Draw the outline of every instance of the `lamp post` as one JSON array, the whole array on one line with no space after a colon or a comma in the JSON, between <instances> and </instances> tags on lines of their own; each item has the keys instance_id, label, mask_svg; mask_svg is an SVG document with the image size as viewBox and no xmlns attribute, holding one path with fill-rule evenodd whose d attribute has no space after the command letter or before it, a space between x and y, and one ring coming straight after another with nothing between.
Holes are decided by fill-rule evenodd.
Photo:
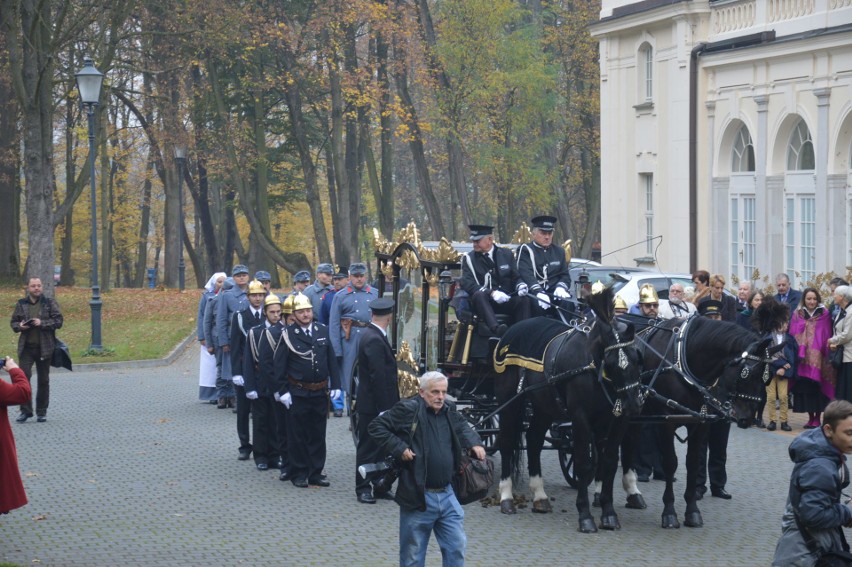
<instances>
[{"instance_id":1,"label":"lamp post","mask_svg":"<svg viewBox=\"0 0 852 567\"><path fill-rule=\"evenodd\" d=\"M179 262L179 290L184 292L185 286L185 272L184 249L183 235L184 215L182 184L187 147L181 144L175 144L174 149L175 159L178 165L178 184L179 218L179 227L178 236L180 245Z\"/></svg>"},{"instance_id":2,"label":"lamp post","mask_svg":"<svg viewBox=\"0 0 852 567\"><path fill-rule=\"evenodd\" d=\"M88 122L89 155L91 195L91 234L92 268L91 277L92 297L89 303L91 310L91 342L89 349L93 351L102 351L101 328L101 313L102 305L98 280L97 223L96 200L95 163L96 152L95 141L95 120L94 111L99 102L100 93L103 79L103 74L95 68L91 58L85 58L83 67L76 75L76 81L81 101L87 112Z\"/></svg>"}]
</instances>

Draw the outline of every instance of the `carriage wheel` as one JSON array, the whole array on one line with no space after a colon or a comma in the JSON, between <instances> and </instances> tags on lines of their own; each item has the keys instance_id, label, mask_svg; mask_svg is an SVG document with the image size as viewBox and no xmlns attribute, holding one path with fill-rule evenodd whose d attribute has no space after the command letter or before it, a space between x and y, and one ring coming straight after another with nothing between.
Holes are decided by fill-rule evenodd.
<instances>
[{"instance_id":1,"label":"carriage wheel","mask_svg":"<svg viewBox=\"0 0 852 567\"><path fill-rule=\"evenodd\" d=\"M570 428L565 428L561 430L562 435L559 439L558 448L558 455L560 467L564 477L570 487L577 488L579 481L575 475L573 448L573 437Z\"/></svg>"},{"instance_id":2,"label":"carriage wheel","mask_svg":"<svg viewBox=\"0 0 852 567\"><path fill-rule=\"evenodd\" d=\"M349 394L346 397L346 410L349 418L352 437L356 449L358 445L358 432L359 416L356 410L357 406L358 370L357 359L353 368L351 385Z\"/></svg>"}]
</instances>

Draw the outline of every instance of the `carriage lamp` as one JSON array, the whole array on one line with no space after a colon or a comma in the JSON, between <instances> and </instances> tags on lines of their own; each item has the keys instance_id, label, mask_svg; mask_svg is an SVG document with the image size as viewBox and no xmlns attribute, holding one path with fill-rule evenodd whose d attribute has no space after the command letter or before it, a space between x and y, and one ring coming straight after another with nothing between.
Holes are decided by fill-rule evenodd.
<instances>
[{"instance_id":1,"label":"carriage lamp","mask_svg":"<svg viewBox=\"0 0 852 567\"><path fill-rule=\"evenodd\" d=\"M440 272L438 285L439 291L439 296L442 301L450 299L450 293L453 283L453 278L451 272L447 270Z\"/></svg>"}]
</instances>

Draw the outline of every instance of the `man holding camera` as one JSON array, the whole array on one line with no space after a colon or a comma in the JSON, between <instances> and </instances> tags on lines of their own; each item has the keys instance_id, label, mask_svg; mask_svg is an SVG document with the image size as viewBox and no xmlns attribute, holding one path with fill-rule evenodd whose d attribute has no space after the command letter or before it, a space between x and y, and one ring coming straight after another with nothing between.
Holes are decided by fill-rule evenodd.
<instances>
[{"instance_id":1,"label":"man holding camera","mask_svg":"<svg viewBox=\"0 0 852 567\"><path fill-rule=\"evenodd\" d=\"M39 423L46 422L46 414L49 403L49 374L50 364L55 346L55 331L63 326L63 318L57 300L43 296L42 280L32 276L27 282L27 296L17 302L11 320L11 327L13 331L20 334L18 344L18 354L20 366L29 381L32 375L32 367L35 363L38 376L35 414ZM16 422L22 423L34 415L31 401L20 406L21 412Z\"/></svg>"}]
</instances>

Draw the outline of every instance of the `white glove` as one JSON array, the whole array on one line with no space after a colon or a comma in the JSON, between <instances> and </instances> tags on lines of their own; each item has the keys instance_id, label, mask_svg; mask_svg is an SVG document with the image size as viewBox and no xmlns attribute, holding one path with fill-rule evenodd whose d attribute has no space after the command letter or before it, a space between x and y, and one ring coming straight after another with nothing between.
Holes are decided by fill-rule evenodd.
<instances>
[{"instance_id":1,"label":"white glove","mask_svg":"<svg viewBox=\"0 0 852 567\"><path fill-rule=\"evenodd\" d=\"M545 310L551 307L551 302L549 297L545 292L540 292L536 294L540 308Z\"/></svg>"},{"instance_id":2,"label":"white glove","mask_svg":"<svg viewBox=\"0 0 852 567\"><path fill-rule=\"evenodd\" d=\"M288 392L281 396L280 397L278 401L279 401L288 409L291 407L292 403L292 399L291 394Z\"/></svg>"},{"instance_id":3,"label":"white glove","mask_svg":"<svg viewBox=\"0 0 852 567\"><path fill-rule=\"evenodd\" d=\"M332 389L334 390L330 390L329 394L331 399L334 400L338 400L340 397L342 393L340 389Z\"/></svg>"},{"instance_id":4,"label":"white glove","mask_svg":"<svg viewBox=\"0 0 852 567\"><path fill-rule=\"evenodd\" d=\"M254 400L258 399L258 393L255 391L251 391L246 393L246 398L250 400Z\"/></svg>"},{"instance_id":5,"label":"white glove","mask_svg":"<svg viewBox=\"0 0 852 567\"><path fill-rule=\"evenodd\" d=\"M280 396L278 392L276 390L273 395L275 401L278 402L280 401Z\"/></svg>"},{"instance_id":6,"label":"white glove","mask_svg":"<svg viewBox=\"0 0 852 567\"><path fill-rule=\"evenodd\" d=\"M232 380L233 384L239 386L244 386L244 380L243 376L239 375L233 375Z\"/></svg>"},{"instance_id":7,"label":"white glove","mask_svg":"<svg viewBox=\"0 0 852 567\"><path fill-rule=\"evenodd\" d=\"M508 302L510 298L509 295L499 290L494 290L491 294L491 298L498 304L502 304Z\"/></svg>"},{"instance_id":8,"label":"white glove","mask_svg":"<svg viewBox=\"0 0 852 567\"><path fill-rule=\"evenodd\" d=\"M523 297L527 295L529 291L527 284L523 283L521 283L521 284L517 286L517 296L519 297Z\"/></svg>"},{"instance_id":9,"label":"white glove","mask_svg":"<svg viewBox=\"0 0 852 567\"><path fill-rule=\"evenodd\" d=\"M554 291L554 296L559 299L562 300L568 299L572 296L571 295L567 290L562 287L557 287Z\"/></svg>"}]
</instances>

